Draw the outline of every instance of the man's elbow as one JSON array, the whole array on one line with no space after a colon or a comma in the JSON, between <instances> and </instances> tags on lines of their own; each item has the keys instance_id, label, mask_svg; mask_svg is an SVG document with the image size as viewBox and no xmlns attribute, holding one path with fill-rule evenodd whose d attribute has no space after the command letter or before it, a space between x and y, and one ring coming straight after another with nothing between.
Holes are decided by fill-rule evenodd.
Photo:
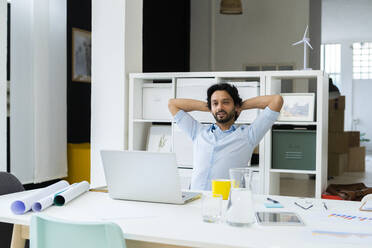
<instances>
[{"instance_id":1,"label":"man's elbow","mask_svg":"<svg viewBox=\"0 0 372 248\"><path fill-rule=\"evenodd\" d=\"M276 95L276 100L278 105L280 109L282 108L284 101L282 96L280 95Z\"/></svg>"},{"instance_id":2,"label":"man's elbow","mask_svg":"<svg viewBox=\"0 0 372 248\"><path fill-rule=\"evenodd\" d=\"M272 103L273 109L275 111L280 112L281 109L283 105L284 101L282 96L280 95L274 95L273 102L272 101L273 105Z\"/></svg>"},{"instance_id":3,"label":"man's elbow","mask_svg":"<svg viewBox=\"0 0 372 248\"><path fill-rule=\"evenodd\" d=\"M177 108L176 103L176 99L172 98L173 99L169 99L168 102L168 109L173 116L177 113L179 109Z\"/></svg>"},{"instance_id":4,"label":"man's elbow","mask_svg":"<svg viewBox=\"0 0 372 248\"><path fill-rule=\"evenodd\" d=\"M171 109L174 105L174 100L176 99L172 98L168 100L168 108Z\"/></svg>"}]
</instances>

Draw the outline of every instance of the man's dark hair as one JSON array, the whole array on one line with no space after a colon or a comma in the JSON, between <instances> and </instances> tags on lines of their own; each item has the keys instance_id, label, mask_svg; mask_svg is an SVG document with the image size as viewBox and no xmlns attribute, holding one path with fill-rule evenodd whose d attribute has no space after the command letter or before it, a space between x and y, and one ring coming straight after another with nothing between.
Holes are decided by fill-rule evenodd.
<instances>
[{"instance_id":1,"label":"man's dark hair","mask_svg":"<svg viewBox=\"0 0 372 248\"><path fill-rule=\"evenodd\" d=\"M209 87L207 91L207 101L208 107L211 111L211 97L214 92L218 90L223 90L227 92L232 98L234 102L234 105L240 107L242 104L242 100L239 95L237 88L233 85L231 85L227 83L218 83L220 84L215 84Z\"/></svg>"}]
</instances>

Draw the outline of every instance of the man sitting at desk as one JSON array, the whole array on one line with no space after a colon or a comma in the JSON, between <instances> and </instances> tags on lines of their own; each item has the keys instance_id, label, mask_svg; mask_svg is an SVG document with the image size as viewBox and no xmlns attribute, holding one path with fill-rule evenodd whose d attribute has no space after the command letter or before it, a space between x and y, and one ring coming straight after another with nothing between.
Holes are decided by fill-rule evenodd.
<instances>
[{"instance_id":1,"label":"man sitting at desk","mask_svg":"<svg viewBox=\"0 0 372 248\"><path fill-rule=\"evenodd\" d=\"M191 189L198 190L211 190L211 180L221 178L229 179L229 169L237 167L246 167L252 155L253 151L265 134L271 127L277 119L283 103L283 98L279 95L259 96L242 101L236 87L226 83L211 85L207 92L207 102L190 99L170 99L168 105L169 110L173 116L179 128L185 132L193 141L193 170L191 182ZM264 109L251 125L242 125L238 126L234 124L241 111L255 108ZM187 113L191 111L202 111L211 112L217 123L208 125L204 125L197 121Z\"/></svg>"}]
</instances>

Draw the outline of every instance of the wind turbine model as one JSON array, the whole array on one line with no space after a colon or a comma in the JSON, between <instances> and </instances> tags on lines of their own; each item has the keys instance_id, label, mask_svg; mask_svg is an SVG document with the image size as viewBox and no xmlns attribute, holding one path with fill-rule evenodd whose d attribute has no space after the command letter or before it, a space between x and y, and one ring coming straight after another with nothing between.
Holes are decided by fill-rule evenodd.
<instances>
[{"instance_id":1,"label":"wind turbine model","mask_svg":"<svg viewBox=\"0 0 372 248\"><path fill-rule=\"evenodd\" d=\"M313 49L309 42L310 40L310 38L306 37L307 31L308 31L308 27L307 25L305 32L303 36L303 39L299 41L292 44L294 46L299 44L304 43L304 66L303 70L311 70L311 68L307 68L307 51L306 46L308 46L312 49Z\"/></svg>"}]
</instances>

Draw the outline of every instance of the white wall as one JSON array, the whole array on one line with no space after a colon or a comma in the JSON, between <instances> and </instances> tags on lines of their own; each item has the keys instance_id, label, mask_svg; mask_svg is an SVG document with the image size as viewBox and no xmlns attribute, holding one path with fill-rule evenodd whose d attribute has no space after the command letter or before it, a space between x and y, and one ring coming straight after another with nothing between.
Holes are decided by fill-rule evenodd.
<instances>
[{"instance_id":1,"label":"white wall","mask_svg":"<svg viewBox=\"0 0 372 248\"><path fill-rule=\"evenodd\" d=\"M66 0L32 0L28 1L14 0L11 3L11 50L10 119L11 125L10 130L11 142L11 172L17 176L22 183L35 183L67 176L66 86Z\"/></svg>"},{"instance_id":2,"label":"white wall","mask_svg":"<svg viewBox=\"0 0 372 248\"><path fill-rule=\"evenodd\" d=\"M351 47L353 42L367 41L372 42L372 19L370 18L372 11L372 1L368 0L356 0L352 1L344 0L322 0L322 43L341 43L341 80L342 84L340 89L342 94L346 96L345 123L345 129L350 130L354 129L362 132L366 132L369 138L372 139L372 133L368 127L372 127L372 115L363 113L367 110L365 101L362 100L366 92L371 92L372 80L352 80L352 51ZM360 125L353 126L353 119L360 119ZM372 150L372 142L364 144L368 150Z\"/></svg>"},{"instance_id":3,"label":"white wall","mask_svg":"<svg viewBox=\"0 0 372 248\"><path fill-rule=\"evenodd\" d=\"M127 121L128 103L128 72L142 72L142 1L134 0L108 1L92 0L92 106L91 129L91 187L97 187L106 185L99 151L103 149L112 149L121 150L127 148L127 130L128 126Z\"/></svg>"},{"instance_id":4,"label":"white wall","mask_svg":"<svg viewBox=\"0 0 372 248\"><path fill-rule=\"evenodd\" d=\"M204 71L202 70L220 71L243 70L243 65L250 64L293 64L296 69L303 69L303 46L292 47L292 43L301 39L307 24L309 24L310 13L309 0L283 0L279 1L275 0L243 0L243 15L220 15L219 1L207 1L193 0L191 3L191 24L190 67L192 71ZM301 82L293 87L299 91L307 91L307 85L305 82ZM208 4L210 8L208 12Z\"/></svg>"},{"instance_id":5,"label":"white wall","mask_svg":"<svg viewBox=\"0 0 372 248\"><path fill-rule=\"evenodd\" d=\"M7 48L7 0L0 0L0 171L6 171L7 167L6 165L7 161L7 148L6 144L7 140L7 126L6 122L7 114L7 109L6 105L7 99L7 78L6 74L7 74L6 70Z\"/></svg>"},{"instance_id":6,"label":"white wall","mask_svg":"<svg viewBox=\"0 0 372 248\"><path fill-rule=\"evenodd\" d=\"M371 129L372 125L371 110L367 99L371 99L372 85L372 80L353 80L353 108L352 110L354 119L358 119L358 124L355 125L355 130L359 130L362 133L366 133L367 138L372 139L372 131ZM366 143L362 143L361 145L366 146L366 150L372 151L372 146L371 141Z\"/></svg>"},{"instance_id":7,"label":"white wall","mask_svg":"<svg viewBox=\"0 0 372 248\"><path fill-rule=\"evenodd\" d=\"M243 1L243 15L223 15L219 14L219 6L217 5L214 11L215 17L215 39L211 42L215 42L215 70L242 70L244 64L259 63L295 63L295 68L299 69L303 67L303 48L300 46L296 47L292 47L292 43L301 39L306 26L309 20L309 5L308 0L283 0L279 1L275 0L251 0L247 1Z\"/></svg>"},{"instance_id":8,"label":"white wall","mask_svg":"<svg viewBox=\"0 0 372 248\"><path fill-rule=\"evenodd\" d=\"M336 42L348 39L349 40L354 40L361 41L372 40L372 34L371 30L372 24L372 20L371 16L372 10L372 2L369 0L322 0L322 42L327 43Z\"/></svg>"}]
</instances>

